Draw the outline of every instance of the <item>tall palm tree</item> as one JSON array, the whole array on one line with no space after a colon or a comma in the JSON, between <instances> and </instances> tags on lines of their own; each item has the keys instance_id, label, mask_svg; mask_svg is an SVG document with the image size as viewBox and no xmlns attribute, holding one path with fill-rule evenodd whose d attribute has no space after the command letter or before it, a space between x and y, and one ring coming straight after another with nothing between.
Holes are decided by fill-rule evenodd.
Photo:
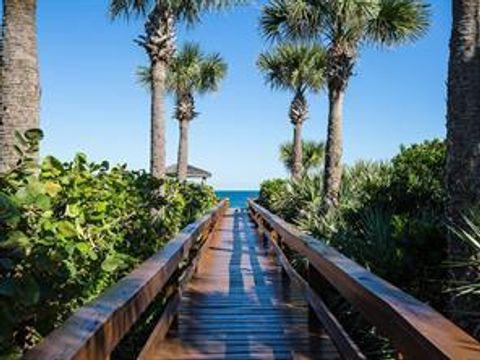
<instances>
[{"instance_id":1,"label":"tall palm tree","mask_svg":"<svg viewBox=\"0 0 480 360\"><path fill-rule=\"evenodd\" d=\"M185 181L187 177L188 163L188 130L190 122L198 115L195 108L195 94L202 94L217 91L220 83L226 77L227 65L218 53L210 54L204 54L197 44L186 43L173 58L169 67L166 82L167 90L175 96L176 100L175 116L179 123L180 137L178 150L177 173L177 178L181 181ZM151 86L151 79L150 72L145 68L141 68L139 72L139 78L141 83Z\"/></svg>"},{"instance_id":2,"label":"tall palm tree","mask_svg":"<svg viewBox=\"0 0 480 360\"><path fill-rule=\"evenodd\" d=\"M166 158L165 143L165 132L164 101L167 70L175 52L176 34L176 28L178 21L193 25L199 22L202 12L222 9L241 2L236 0L114 0L110 0L110 11L113 19L123 15L127 16L148 14L145 26L145 34L139 37L137 43L145 49L150 59L150 68L152 82L151 89L151 152L150 166L152 175L161 179L165 174L165 162Z\"/></svg>"},{"instance_id":3,"label":"tall palm tree","mask_svg":"<svg viewBox=\"0 0 480 360\"><path fill-rule=\"evenodd\" d=\"M477 50L480 46L480 30L478 26L480 19L480 5L478 1L460 0L462 1L453 1L453 24L450 45L450 54L448 84L447 142L448 148L447 173L447 182L449 199L448 206L450 218L456 222L469 210L480 203L480 154L479 150L480 142L480 54Z\"/></svg>"},{"instance_id":4,"label":"tall palm tree","mask_svg":"<svg viewBox=\"0 0 480 360\"><path fill-rule=\"evenodd\" d=\"M3 0L3 24L1 40L0 83L0 172L6 172L14 166L18 160L18 155L15 150L16 140L15 132L23 133L30 129L39 128L40 108L40 93L37 45L36 12L37 5L35 0Z\"/></svg>"},{"instance_id":5,"label":"tall palm tree","mask_svg":"<svg viewBox=\"0 0 480 360\"><path fill-rule=\"evenodd\" d=\"M457 227L469 228L469 224L464 222L463 217L480 204L480 89L480 30L478 25L480 21L480 3L476 0L459 0L453 2L453 23L450 44L450 53L448 83L447 120L447 171L446 178L448 198L447 205L447 214L451 222ZM466 242L460 242L454 233L449 235L449 255L453 261L470 258L470 251ZM454 281L463 281L475 278L474 270L470 268L454 268L451 272ZM463 308L462 298L454 299L451 304L454 311Z\"/></svg>"},{"instance_id":6,"label":"tall palm tree","mask_svg":"<svg viewBox=\"0 0 480 360\"><path fill-rule=\"evenodd\" d=\"M308 105L306 97L307 91L318 92L324 84L325 67L326 63L325 51L321 47L314 45L282 44L272 51L264 53L260 55L257 63L259 68L265 75L265 80L272 88L277 89L287 90L293 93L293 99L290 106L289 116L291 121L294 126L292 175L294 179L300 179L303 173L302 166L302 130L303 124L308 116Z\"/></svg>"},{"instance_id":7,"label":"tall palm tree","mask_svg":"<svg viewBox=\"0 0 480 360\"><path fill-rule=\"evenodd\" d=\"M275 40L280 39L318 41L328 47L327 75L329 102L328 131L326 150L324 181L324 197L323 204L324 210L329 211L337 206L342 172L342 135L343 107L346 90L361 49L365 45L381 45L392 46L415 40L425 33L429 25L430 12L429 7L423 0L315 0L271 0L263 9L261 20L262 31L266 37Z\"/></svg>"},{"instance_id":8,"label":"tall palm tree","mask_svg":"<svg viewBox=\"0 0 480 360\"><path fill-rule=\"evenodd\" d=\"M325 152L325 146L324 142L311 141L307 141L303 140L302 143L302 168L303 172L302 175L307 174L316 169L319 169L322 164L323 164ZM294 154L294 144L291 142L285 142L280 147L280 159L289 173L293 174Z\"/></svg>"}]
</instances>

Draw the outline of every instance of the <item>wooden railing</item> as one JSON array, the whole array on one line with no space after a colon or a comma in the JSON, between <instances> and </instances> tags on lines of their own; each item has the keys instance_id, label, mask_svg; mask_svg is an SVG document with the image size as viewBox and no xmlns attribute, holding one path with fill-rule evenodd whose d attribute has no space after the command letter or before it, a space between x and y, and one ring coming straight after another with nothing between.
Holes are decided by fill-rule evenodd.
<instances>
[{"instance_id":1,"label":"wooden railing","mask_svg":"<svg viewBox=\"0 0 480 360\"><path fill-rule=\"evenodd\" d=\"M365 358L321 300L321 295L313 290L314 286L299 276L290 265L282 250L284 246L308 258L309 266L331 285L373 325L389 338L399 353L399 357L409 359L454 359L469 360L480 359L480 343L432 308L378 277L323 242L303 233L293 226L254 202L250 200L249 207L252 218L258 226L259 232L267 237L274 248L287 274L303 288L311 307L319 317L343 356L349 359L360 359Z\"/></svg>"},{"instance_id":2,"label":"wooden railing","mask_svg":"<svg viewBox=\"0 0 480 360\"><path fill-rule=\"evenodd\" d=\"M109 359L110 355L120 341L127 333L157 296L162 293L168 298L161 317L155 329L146 343L144 350L156 339L165 335L176 312L182 289L195 271L199 255L228 207L228 201L224 200L201 219L188 226L156 254L142 264L96 300L78 310L60 327L54 331L39 344L25 355L26 360L102 360Z\"/></svg>"}]
</instances>

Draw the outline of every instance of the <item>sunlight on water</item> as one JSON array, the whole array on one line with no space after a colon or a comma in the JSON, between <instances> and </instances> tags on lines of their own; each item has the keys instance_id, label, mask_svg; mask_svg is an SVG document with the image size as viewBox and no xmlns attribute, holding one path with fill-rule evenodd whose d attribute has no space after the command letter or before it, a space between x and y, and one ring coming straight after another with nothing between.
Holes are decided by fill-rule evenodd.
<instances>
[{"instance_id":1,"label":"sunlight on water","mask_svg":"<svg viewBox=\"0 0 480 360\"><path fill-rule=\"evenodd\" d=\"M225 190L220 191L216 191L216 195L221 199L228 198L230 199L230 206L233 208L245 208L247 205L247 199L251 198L253 199L258 197L260 191L251 191L237 190L233 191Z\"/></svg>"}]
</instances>

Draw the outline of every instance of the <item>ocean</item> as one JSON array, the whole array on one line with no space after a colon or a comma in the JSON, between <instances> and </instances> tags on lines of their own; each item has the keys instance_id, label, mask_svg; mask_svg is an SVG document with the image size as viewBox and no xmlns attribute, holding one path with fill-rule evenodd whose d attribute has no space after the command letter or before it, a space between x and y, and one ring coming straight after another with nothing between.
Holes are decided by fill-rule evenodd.
<instances>
[{"instance_id":1,"label":"ocean","mask_svg":"<svg viewBox=\"0 0 480 360\"><path fill-rule=\"evenodd\" d=\"M254 199L258 197L260 191L255 191L233 190L221 190L216 192L217 197L221 199L228 198L230 199L230 207L235 208L247 208L247 201L249 198Z\"/></svg>"}]
</instances>

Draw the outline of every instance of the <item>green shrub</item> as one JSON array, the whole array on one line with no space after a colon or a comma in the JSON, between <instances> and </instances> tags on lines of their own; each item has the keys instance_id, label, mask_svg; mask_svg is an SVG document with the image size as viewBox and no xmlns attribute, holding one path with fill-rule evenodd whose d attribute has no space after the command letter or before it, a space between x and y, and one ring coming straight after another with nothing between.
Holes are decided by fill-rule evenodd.
<instances>
[{"instance_id":1,"label":"green shrub","mask_svg":"<svg viewBox=\"0 0 480 360\"><path fill-rule=\"evenodd\" d=\"M389 162L373 162L361 161L345 167L342 179L339 208L326 216L320 211L322 184L320 176L304 178L298 182L274 180L273 184L282 184L272 191L273 185L269 181L262 183L262 190L269 195L268 207L277 214L318 238L325 241L373 272L408 292L440 309L445 307L444 281L446 276L443 264L446 258L446 231L444 215L445 201L444 174L446 151L444 142L436 140L400 148L400 153ZM359 321L357 316L345 316L352 308L335 291L333 295L325 294L327 303L339 305L333 307L337 315L344 318L353 332L360 335L355 339L366 347L367 356L374 358L389 358L389 351L384 350L385 343L365 321ZM478 306L478 298L474 304ZM473 288L478 289L476 283Z\"/></svg>"},{"instance_id":2,"label":"green shrub","mask_svg":"<svg viewBox=\"0 0 480 360\"><path fill-rule=\"evenodd\" d=\"M22 161L17 168L0 178L0 340L0 355L15 352L20 352L36 343L80 306L96 297L139 263L160 249L162 245L185 225L213 206L216 200L211 188L188 184L180 184L174 180L158 181L144 172L128 171L125 166L110 167L106 161L100 164L88 162L86 155L78 154L72 162L63 163L52 157L45 158L38 169L29 161ZM164 191L157 191L161 184Z\"/></svg>"},{"instance_id":3,"label":"green shrub","mask_svg":"<svg viewBox=\"0 0 480 360\"><path fill-rule=\"evenodd\" d=\"M391 190L392 204L398 212L406 212L410 214L428 209L439 214L443 215L445 205L446 193L445 184L446 146L444 141L436 139L430 141L426 141L420 144L415 144L408 147L402 146L399 154L392 159L392 179Z\"/></svg>"},{"instance_id":4,"label":"green shrub","mask_svg":"<svg viewBox=\"0 0 480 360\"><path fill-rule=\"evenodd\" d=\"M439 265L445 260L446 248L444 217L445 190L443 178L446 152L444 143L438 139L415 145L401 148L400 153L389 162L372 162L360 161L353 165L345 167L341 187L340 205L337 211L324 216L319 210L321 202L322 182L319 176L303 178L300 182L290 182L275 180L273 184L280 183L281 187L269 197L268 205L271 210L315 236L326 241L374 272L421 298L437 304L441 303L441 286L439 281L430 281L443 277L443 271ZM271 195L272 184L265 181L261 191Z\"/></svg>"},{"instance_id":5,"label":"green shrub","mask_svg":"<svg viewBox=\"0 0 480 360\"><path fill-rule=\"evenodd\" d=\"M282 197L287 185L287 181L283 179L273 179L269 180L263 181L260 187L260 191L258 201L261 205L268 209L272 210L272 206Z\"/></svg>"},{"instance_id":6,"label":"green shrub","mask_svg":"<svg viewBox=\"0 0 480 360\"><path fill-rule=\"evenodd\" d=\"M340 206L342 212L350 210L357 210L361 208L385 206L390 202L389 194L386 192L390 187L392 175L392 167L390 163L386 162L363 161L359 161L351 166L345 167L343 174L340 194L341 200Z\"/></svg>"},{"instance_id":7,"label":"green shrub","mask_svg":"<svg viewBox=\"0 0 480 360\"><path fill-rule=\"evenodd\" d=\"M468 216L464 217L463 225L458 225L450 228L453 238L459 241L459 245L465 246L465 255L452 259L449 264L453 275L449 287L449 293L454 295L451 303L450 309L452 317L464 328L474 335L478 339L480 339L480 234L480 210L478 208L469 210Z\"/></svg>"}]
</instances>

